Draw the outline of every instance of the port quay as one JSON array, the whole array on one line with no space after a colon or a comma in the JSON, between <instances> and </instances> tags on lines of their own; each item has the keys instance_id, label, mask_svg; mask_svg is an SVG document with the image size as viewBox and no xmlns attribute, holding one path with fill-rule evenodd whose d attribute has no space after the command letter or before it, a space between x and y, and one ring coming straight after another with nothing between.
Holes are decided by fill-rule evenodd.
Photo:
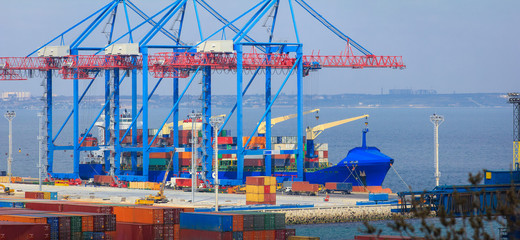
<instances>
[{"instance_id":1,"label":"port quay","mask_svg":"<svg viewBox=\"0 0 520 240\"><path fill-rule=\"evenodd\" d=\"M37 79L41 87L43 108L39 109L38 150L38 179L12 174L13 148L12 122L17 120L17 109L7 111L4 116L9 122L9 151L6 155L8 168L0 177L0 239L268 239L279 240L320 239L320 236L301 236L294 225L340 223L391 220L398 216L412 219L418 192L394 192L382 185L389 170L399 175L393 165L395 160L376 147L367 145L369 134L369 114L352 115L313 126L304 126L304 115L319 119L320 106L304 106L306 80L327 69L338 71L367 71L395 72L405 70L406 66L402 56L380 55L373 53L334 24L336 16L322 13L320 3L306 0L260 0L225 8L216 1L200 0L172 0L153 11L140 0L108 0L90 4L91 9L85 16L76 16L65 29L52 29L59 33L40 43L25 56L0 56L0 83L18 84ZM482 199L481 215L498 212L493 203L500 202L507 191L518 188L515 181L520 181L519 136L517 122L514 146L516 153L513 172L486 170L484 186L439 186L438 130L445 117L435 114L430 118L435 127L436 189L422 193L427 197L419 204L428 205L432 218L439 209L458 216L473 212L469 207L475 201L455 202L455 192L479 193ZM337 163L329 163L329 143L320 141L318 136L328 129L356 121L363 127L359 132L360 145L349 149ZM300 31L307 30L301 18L320 26L322 33L341 42L335 53L324 55L313 46L313 40L303 38ZM232 104L223 114L214 110L223 108L220 98L223 78L228 79L226 88L233 89ZM247 95L253 93L261 98L257 119L246 117ZM272 113L287 91L294 91L293 107L280 116ZM2 99L29 99L30 95L18 90L2 94ZM278 135L275 124L293 121L291 134ZM64 90L73 97L69 108L60 105L57 93ZM516 119L520 116L518 93L510 93L506 98L514 106ZM358 234L354 239L379 239L378 236ZM159 93L168 95L170 102L156 101ZM193 108L190 113L181 115L181 106ZM45 9L54 16L60 17L60 10ZM388 236L384 239L409 239L398 236ZM187 103L190 94L200 96ZM97 96L96 105L87 102ZM427 96L435 91L420 90ZM509 235L520 234L510 229ZM320 40L322 46L330 43Z\"/></svg>"}]
</instances>

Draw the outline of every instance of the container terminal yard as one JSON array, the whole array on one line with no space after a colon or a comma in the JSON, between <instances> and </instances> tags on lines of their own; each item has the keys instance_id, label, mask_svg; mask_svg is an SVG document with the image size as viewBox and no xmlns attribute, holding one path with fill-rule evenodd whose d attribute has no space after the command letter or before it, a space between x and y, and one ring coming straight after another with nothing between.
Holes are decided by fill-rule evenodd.
<instances>
[{"instance_id":1,"label":"container terminal yard","mask_svg":"<svg viewBox=\"0 0 520 240\"><path fill-rule=\"evenodd\" d=\"M303 79L324 68L406 68L401 56L377 56L345 34L304 0L290 0L287 4L277 0L262 0L230 18L204 0L175 0L156 13L146 13L129 0L112 0L93 12L24 57L0 57L0 80L9 81L43 77L45 107L42 112L40 178L36 180L12 176L11 167L1 180L4 195L0 200L0 234L10 239L320 239L298 235L285 225L296 224L391 219L392 212L407 213L410 193L400 193L399 198L381 185L394 160L375 147L367 146L368 126L361 131L362 145L349 151L346 158L334 165L328 163L326 144L315 142L316 137L326 129L358 119L367 119L368 115L356 116L317 126L303 126L303 112ZM311 50L300 40L294 8L301 8L308 16L324 26L323 31L344 40L345 47L335 55L305 54ZM297 91L296 111L280 118L296 119L296 130L292 136L275 136L272 129L279 116L272 116L271 111L278 97L288 82L295 82ZM214 75L222 73L236 77L236 104L226 115L216 116L212 111L216 97L211 85L220 83ZM265 85L265 106L258 121L244 122L243 99L252 82L261 77ZM62 123L53 117L53 87L61 81L72 81L73 109ZM173 82L171 109L160 116L149 114L149 100L160 86L164 78ZM201 80L200 106L184 119L179 114L179 106L185 94L196 78ZM93 112L81 107L94 82L103 82L105 103ZM453 188L436 189L431 192L432 210L440 209L450 199ZM510 180L504 173L490 171L487 185L503 184ZM294 32L295 40L278 42L273 38L275 30ZM130 91L132 103L128 111L119 104L122 88ZM55 172L56 163L72 162L72 172ZM277 29L276 24L282 16L290 18L292 28ZM207 14L219 24L201 25L198 14ZM260 38L254 30L261 20L270 27ZM95 39L93 32L103 27L108 41ZM184 19L189 15L198 20L192 27ZM195 36L184 34L187 28L199 30ZM61 133L69 131L71 138L63 142ZM251 133L243 131L245 124L255 126ZM151 124L150 118L163 120L156 127ZM237 126L226 126L233 116ZM62 151L73 152L70 158L63 156ZM518 103L510 95L518 115ZM213 29L209 35L203 34L203 29ZM372 239L369 235L355 239ZM11 146L8 161L12 161ZM186 82L184 90L179 81ZM493 192L502 190L491 186ZM138 23L129 19L140 18Z\"/></svg>"}]
</instances>

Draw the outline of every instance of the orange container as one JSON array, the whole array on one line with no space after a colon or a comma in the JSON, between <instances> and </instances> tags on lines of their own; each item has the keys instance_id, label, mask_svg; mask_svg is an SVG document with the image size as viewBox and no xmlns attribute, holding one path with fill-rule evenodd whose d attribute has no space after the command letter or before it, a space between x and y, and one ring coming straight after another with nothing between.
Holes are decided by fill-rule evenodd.
<instances>
[{"instance_id":1,"label":"orange container","mask_svg":"<svg viewBox=\"0 0 520 240\"><path fill-rule=\"evenodd\" d=\"M116 221L119 222L132 222L133 220L133 207L123 206L114 206L113 209L114 213L116 216Z\"/></svg>"},{"instance_id":2,"label":"orange container","mask_svg":"<svg viewBox=\"0 0 520 240\"><path fill-rule=\"evenodd\" d=\"M133 222L137 223L156 224L163 224L164 222L164 213L163 209L159 209L145 208L137 207L133 209Z\"/></svg>"},{"instance_id":3,"label":"orange container","mask_svg":"<svg viewBox=\"0 0 520 240\"><path fill-rule=\"evenodd\" d=\"M265 230L264 233L265 234L263 239L268 240L275 240L275 237L276 235L274 230Z\"/></svg>"},{"instance_id":4,"label":"orange container","mask_svg":"<svg viewBox=\"0 0 520 240\"><path fill-rule=\"evenodd\" d=\"M149 153L149 158L158 158L167 159L171 158L171 153L169 152L153 152Z\"/></svg>"},{"instance_id":5,"label":"orange container","mask_svg":"<svg viewBox=\"0 0 520 240\"><path fill-rule=\"evenodd\" d=\"M174 227L174 240L180 240L180 224L175 224Z\"/></svg>"},{"instance_id":6,"label":"orange container","mask_svg":"<svg viewBox=\"0 0 520 240\"><path fill-rule=\"evenodd\" d=\"M27 216L17 215L0 215L0 221L20 222L29 223L47 223L47 219L44 217Z\"/></svg>"},{"instance_id":7,"label":"orange container","mask_svg":"<svg viewBox=\"0 0 520 240\"><path fill-rule=\"evenodd\" d=\"M179 158L182 159L191 159L191 152L179 152Z\"/></svg>"},{"instance_id":8,"label":"orange container","mask_svg":"<svg viewBox=\"0 0 520 240\"><path fill-rule=\"evenodd\" d=\"M244 231L243 234L243 240L254 240L255 238L255 231Z\"/></svg>"}]
</instances>

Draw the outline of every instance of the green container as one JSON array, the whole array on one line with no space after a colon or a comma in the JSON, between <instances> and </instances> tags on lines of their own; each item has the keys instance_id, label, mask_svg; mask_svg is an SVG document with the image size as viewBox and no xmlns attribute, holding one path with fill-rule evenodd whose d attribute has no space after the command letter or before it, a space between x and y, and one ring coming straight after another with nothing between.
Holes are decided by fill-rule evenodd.
<instances>
[{"instance_id":1,"label":"green container","mask_svg":"<svg viewBox=\"0 0 520 240\"><path fill-rule=\"evenodd\" d=\"M70 216L71 218L70 228L71 234L78 232L82 232L82 217L80 216Z\"/></svg>"},{"instance_id":2,"label":"green container","mask_svg":"<svg viewBox=\"0 0 520 240\"><path fill-rule=\"evenodd\" d=\"M162 158L150 158L149 161L149 165L151 166L162 165L162 166L166 165L169 160L170 159Z\"/></svg>"},{"instance_id":3,"label":"green container","mask_svg":"<svg viewBox=\"0 0 520 240\"><path fill-rule=\"evenodd\" d=\"M285 229L286 228L285 224L286 222L285 217L285 213L273 213L275 217L275 230Z\"/></svg>"},{"instance_id":4,"label":"green container","mask_svg":"<svg viewBox=\"0 0 520 240\"><path fill-rule=\"evenodd\" d=\"M264 217L265 225L264 223L265 230L274 230L275 228L275 215L272 213L264 213Z\"/></svg>"}]
</instances>

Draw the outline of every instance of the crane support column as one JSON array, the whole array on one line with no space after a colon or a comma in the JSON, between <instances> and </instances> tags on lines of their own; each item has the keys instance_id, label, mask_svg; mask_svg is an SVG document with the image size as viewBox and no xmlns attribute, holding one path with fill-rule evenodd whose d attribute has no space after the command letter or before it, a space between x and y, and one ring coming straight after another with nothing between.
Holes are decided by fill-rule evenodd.
<instances>
[{"instance_id":1,"label":"crane support column","mask_svg":"<svg viewBox=\"0 0 520 240\"><path fill-rule=\"evenodd\" d=\"M114 107L113 105L114 111L114 147L115 151L114 162L114 172L116 175L120 174L121 149L120 142L120 117L119 90L120 92L119 83L119 69L115 67L114 72L113 80L114 88Z\"/></svg>"},{"instance_id":2,"label":"crane support column","mask_svg":"<svg viewBox=\"0 0 520 240\"><path fill-rule=\"evenodd\" d=\"M72 178L79 178L79 161L80 157L79 142L79 104L79 86L78 71L80 71L76 68L74 69L73 90L73 107L74 111L73 126L73 144L74 148L73 155L73 174ZM71 50L71 54L75 55L76 61L78 57L77 58L78 50Z\"/></svg>"},{"instance_id":3,"label":"crane support column","mask_svg":"<svg viewBox=\"0 0 520 240\"><path fill-rule=\"evenodd\" d=\"M179 109L178 107L174 109L173 116L173 132L170 137L173 138L173 146L177 149L179 146L179 129L178 125L179 117ZM173 104L175 105L179 98L179 79L174 77L173 82ZM173 163L173 173L178 176L180 176L179 161L179 154L175 151L174 150Z\"/></svg>"},{"instance_id":4,"label":"crane support column","mask_svg":"<svg viewBox=\"0 0 520 240\"><path fill-rule=\"evenodd\" d=\"M132 103L132 109L131 113L133 118L138 115L137 114L138 109L137 102L137 68L136 70L135 68L131 70L132 78L132 94L131 99ZM135 121L134 122L131 127L132 129L132 133L131 131L132 137L131 136L132 140L132 147L135 147L137 144L137 134L138 136L137 125ZM137 152L131 152L131 156L132 174L136 176L137 170Z\"/></svg>"},{"instance_id":5,"label":"crane support column","mask_svg":"<svg viewBox=\"0 0 520 240\"><path fill-rule=\"evenodd\" d=\"M297 174L298 172L297 181L304 181L304 161L303 130L303 67L302 50L302 46L303 45L299 44L297 50L297 56L296 58L298 62L297 71L297 130L298 132L297 137L298 137L297 141L298 145L297 164Z\"/></svg>"},{"instance_id":6,"label":"crane support column","mask_svg":"<svg viewBox=\"0 0 520 240\"><path fill-rule=\"evenodd\" d=\"M242 64L243 59L242 44L236 44L235 49L237 53L237 95L237 155L237 180L242 181L244 177L243 175L244 163L244 150L242 137L243 135L243 121L242 117L243 111L242 107L243 102L242 93L243 68L243 62Z\"/></svg>"},{"instance_id":7,"label":"crane support column","mask_svg":"<svg viewBox=\"0 0 520 240\"><path fill-rule=\"evenodd\" d=\"M46 124L47 132L47 142L48 152L47 159L48 157L47 164L47 171L48 173L52 173L53 165L54 149L52 129L52 107L53 103L52 102L52 70L47 70L46 85L46 109L47 113L46 114L47 120Z\"/></svg>"},{"instance_id":8,"label":"crane support column","mask_svg":"<svg viewBox=\"0 0 520 240\"><path fill-rule=\"evenodd\" d=\"M107 146L110 144L110 140L111 136L110 131L111 123L110 125L111 117L110 111L111 107L110 101L111 90L110 85L111 87L110 81L111 71L109 70L105 70L105 100L106 106L104 110L105 119L104 120L104 141L103 145ZM105 167L105 171L109 171L111 167L110 164L110 159L111 151L107 149L104 152Z\"/></svg>"},{"instance_id":9,"label":"crane support column","mask_svg":"<svg viewBox=\"0 0 520 240\"><path fill-rule=\"evenodd\" d=\"M143 65L142 63L142 75L143 73L142 79L143 83L142 84L142 104L143 112L142 116L143 124L143 131L142 135L143 143L143 153L142 159L143 163L143 179L148 182L149 160L149 155L150 149L148 135L148 78L149 74L148 69L148 47L142 47L141 49Z\"/></svg>"},{"instance_id":10,"label":"crane support column","mask_svg":"<svg viewBox=\"0 0 520 240\"><path fill-rule=\"evenodd\" d=\"M272 97L271 94L271 84L272 78L271 71L271 67L266 67L266 71L265 94L265 105L267 112L267 114L265 120L265 132L266 144L265 149L267 149L271 150L272 148L271 135L271 110L272 109L268 108L271 102ZM265 155L265 176L271 176L272 174L272 156L270 155ZM270 59L269 55L267 59Z\"/></svg>"},{"instance_id":11,"label":"crane support column","mask_svg":"<svg viewBox=\"0 0 520 240\"><path fill-rule=\"evenodd\" d=\"M212 128L210 124L211 112L211 67L205 67L203 76L202 97L202 130L201 128L202 136L202 147L204 153L202 157L203 170L206 177L205 179L212 178L211 174L212 164L212 160L213 152L211 142Z\"/></svg>"}]
</instances>

